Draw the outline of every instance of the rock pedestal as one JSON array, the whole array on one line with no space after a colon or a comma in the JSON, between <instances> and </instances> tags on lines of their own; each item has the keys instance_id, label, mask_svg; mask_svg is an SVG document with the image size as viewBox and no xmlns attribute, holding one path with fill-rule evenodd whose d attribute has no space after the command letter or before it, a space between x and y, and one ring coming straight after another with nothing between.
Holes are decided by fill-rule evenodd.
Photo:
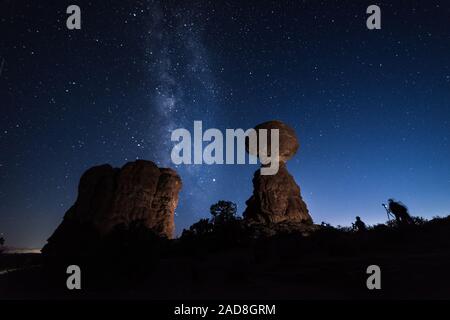
<instances>
[{"instance_id":1,"label":"rock pedestal","mask_svg":"<svg viewBox=\"0 0 450 320\"><path fill-rule=\"evenodd\" d=\"M256 171L253 180L253 185L254 189L253 194L246 202L247 207L243 215L245 219L251 220L260 223L276 223L283 222L312 223L312 219L309 214L307 207L301 196L300 189L293 178L289 173L285 165L281 164L278 173L274 175L261 175L260 170Z\"/></svg>"}]
</instances>

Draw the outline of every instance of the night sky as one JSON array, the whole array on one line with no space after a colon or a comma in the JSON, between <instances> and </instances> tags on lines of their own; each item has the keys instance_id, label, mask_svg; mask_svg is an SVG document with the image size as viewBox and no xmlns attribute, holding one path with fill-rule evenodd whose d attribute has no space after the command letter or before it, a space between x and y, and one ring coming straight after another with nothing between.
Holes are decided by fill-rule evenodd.
<instances>
[{"instance_id":1,"label":"night sky","mask_svg":"<svg viewBox=\"0 0 450 320\"><path fill-rule=\"evenodd\" d=\"M300 151L287 163L317 224L324 221L337 225L349 225L357 214L368 224L384 222L387 216L380 204L393 197L407 204L412 214L428 218L450 214L450 147L450 1L444 1L196 1L5 1L1 1L0 77L0 231L12 247L41 247L62 219L65 211L75 202L79 178L86 169L104 163L121 166L138 158L155 161L158 165L174 167L170 160L172 130L181 127L193 130L193 120L203 120L203 128L250 128L264 121L279 119L294 127L300 140ZM209 206L221 199L235 201L241 214L252 191L252 177L257 165L182 165L176 168L184 181L175 219L177 234L200 218L209 216ZM366 26L366 8L372 4L380 5L382 12L382 29L370 31ZM72 3L81 7L82 29L70 31L66 27L66 9Z\"/></svg>"}]
</instances>

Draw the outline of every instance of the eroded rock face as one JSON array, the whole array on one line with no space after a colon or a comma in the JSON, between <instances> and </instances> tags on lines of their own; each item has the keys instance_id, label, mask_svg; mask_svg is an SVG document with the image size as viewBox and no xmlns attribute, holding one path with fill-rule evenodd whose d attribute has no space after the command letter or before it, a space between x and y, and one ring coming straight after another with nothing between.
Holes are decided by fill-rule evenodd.
<instances>
[{"instance_id":1,"label":"eroded rock face","mask_svg":"<svg viewBox=\"0 0 450 320\"><path fill-rule=\"evenodd\" d=\"M304 223L309 224L313 222L306 205L301 196L300 189L284 164L280 164L279 172L274 175L261 175L260 170L256 171L253 180L253 186L254 188L253 195L246 201L247 207L243 215L245 219L260 223L269 223L292 222Z\"/></svg>"},{"instance_id":2,"label":"eroded rock face","mask_svg":"<svg viewBox=\"0 0 450 320\"><path fill-rule=\"evenodd\" d=\"M86 233L91 233L98 237L105 236L117 226L122 224L126 226L134 222L138 221L161 236L172 238L174 231L174 212L178 202L178 194L182 186L181 179L173 169L159 168L151 161L138 160L138 161L128 163L120 169L105 165L93 167L84 173L80 180L77 199L74 205L66 212L63 221L48 241L47 249L54 247L61 247L73 241L79 241L84 235L74 234L80 230Z\"/></svg>"},{"instance_id":3,"label":"eroded rock face","mask_svg":"<svg viewBox=\"0 0 450 320\"><path fill-rule=\"evenodd\" d=\"M142 221L149 228L159 234L172 238L174 230L174 212L178 202L178 193L181 188L181 180L178 175L174 170L164 168L160 169L153 163L149 161L138 161L126 164L118 173L116 177L114 194L112 198L110 209L105 212L98 222L95 221L102 233L108 232L116 225L123 223L127 225L133 221Z\"/></svg>"}]
</instances>

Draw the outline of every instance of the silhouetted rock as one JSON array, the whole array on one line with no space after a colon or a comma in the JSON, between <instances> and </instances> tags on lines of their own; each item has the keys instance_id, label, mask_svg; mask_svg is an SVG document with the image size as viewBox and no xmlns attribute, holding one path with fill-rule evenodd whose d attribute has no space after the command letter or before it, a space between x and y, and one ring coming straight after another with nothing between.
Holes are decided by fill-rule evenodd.
<instances>
[{"instance_id":1,"label":"silhouetted rock","mask_svg":"<svg viewBox=\"0 0 450 320\"><path fill-rule=\"evenodd\" d=\"M246 220L267 224L274 223L286 222L312 224L312 219L306 205L301 196L300 189L293 178L287 170L285 162L292 157L297 152L299 145L294 129L279 121L268 121L255 127L256 131L264 129L279 129L279 171L274 175L261 175L260 169L256 171L253 180L253 195L246 201L247 207L243 215ZM267 141L270 142L270 135ZM267 148L270 150L270 143Z\"/></svg>"},{"instance_id":2,"label":"silhouetted rock","mask_svg":"<svg viewBox=\"0 0 450 320\"><path fill-rule=\"evenodd\" d=\"M274 175L261 175L260 170L256 171L253 180L253 186L254 188L253 195L246 201L247 207L243 215L245 219L261 223L297 222L304 223L312 223L312 219L306 205L301 196L300 189L293 178L289 173L284 164L280 164L279 172Z\"/></svg>"},{"instance_id":3,"label":"silhouetted rock","mask_svg":"<svg viewBox=\"0 0 450 320\"><path fill-rule=\"evenodd\" d=\"M174 212L178 202L178 194L182 185L180 177L173 169L159 168L152 162L139 160L125 164L121 169L113 168L109 165L102 165L91 168L84 173L80 180L78 191L78 197L74 205L66 212L63 221L54 233L48 240L48 244L44 248L42 252L46 253L67 249L80 249L110 233L114 228L120 225L127 226L137 221L158 235L172 238L174 231Z\"/></svg>"}]
</instances>

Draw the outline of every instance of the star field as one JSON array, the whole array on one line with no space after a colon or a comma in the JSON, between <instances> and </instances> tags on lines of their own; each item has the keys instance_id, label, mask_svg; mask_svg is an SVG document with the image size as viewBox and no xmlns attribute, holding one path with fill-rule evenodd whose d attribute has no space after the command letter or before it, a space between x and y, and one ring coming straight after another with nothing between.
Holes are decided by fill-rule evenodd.
<instances>
[{"instance_id":1,"label":"star field","mask_svg":"<svg viewBox=\"0 0 450 320\"><path fill-rule=\"evenodd\" d=\"M78 181L82 173L91 166L106 163L119 166L136 159L149 159L162 166L170 166L171 131L180 127L192 130L194 120L202 120L205 128L249 128L266 120L279 119L295 128L300 140L300 151L287 165L297 181L314 220L347 225L358 215L369 224L383 222L386 216L381 203L391 196L405 202L413 215L428 217L450 214L449 134L450 130L450 4L444 1L412 2L377 2L382 11L382 29L369 31L366 27L368 1L153 1L118 2L77 1L82 13L82 29L70 31L66 27L66 8L72 2L60 1L53 4L7 1L1 4L0 97L0 229L10 246L41 247L76 199ZM241 213L252 191L252 176L257 167L250 165L176 166L183 180L183 188L176 214L177 232L209 214L209 206L220 199L235 201Z\"/></svg>"}]
</instances>

